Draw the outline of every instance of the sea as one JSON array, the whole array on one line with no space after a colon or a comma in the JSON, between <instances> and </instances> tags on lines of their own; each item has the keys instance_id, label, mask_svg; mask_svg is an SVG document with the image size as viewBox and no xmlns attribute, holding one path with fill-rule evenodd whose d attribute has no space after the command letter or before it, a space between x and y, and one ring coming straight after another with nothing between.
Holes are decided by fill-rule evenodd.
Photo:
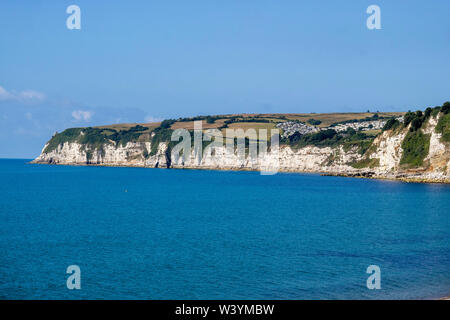
<instances>
[{"instance_id":1,"label":"sea","mask_svg":"<svg viewBox=\"0 0 450 320\"><path fill-rule=\"evenodd\" d=\"M258 172L82 166L62 166L29 164L29 159L1 159L0 164L0 299L435 299L450 295L450 186L441 184L423 184L337 177L326 177L314 174L280 173L273 175L262 175ZM74 274L70 266L78 266L79 290L70 286Z\"/></svg>"}]
</instances>

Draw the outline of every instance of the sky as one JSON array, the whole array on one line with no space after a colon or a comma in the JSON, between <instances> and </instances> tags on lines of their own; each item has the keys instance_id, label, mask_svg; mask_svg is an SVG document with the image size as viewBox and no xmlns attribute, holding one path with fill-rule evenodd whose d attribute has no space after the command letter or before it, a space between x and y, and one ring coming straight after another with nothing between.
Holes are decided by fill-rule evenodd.
<instances>
[{"instance_id":1,"label":"sky","mask_svg":"<svg viewBox=\"0 0 450 320\"><path fill-rule=\"evenodd\" d=\"M347 1L325 0L320 1L260 0L127 1L77 0L1 0L0 6L0 158L35 158L54 132L70 127L89 126L125 122L141 122L208 114L257 113L360 112L368 110L393 111L414 110L439 105L450 99L450 0ZM381 11L381 30L369 30L366 25L368 5L377 4ZM69 30L66 25L68 6L74 4L81 8L81 30Z\"/></svg>"}]
</instances>

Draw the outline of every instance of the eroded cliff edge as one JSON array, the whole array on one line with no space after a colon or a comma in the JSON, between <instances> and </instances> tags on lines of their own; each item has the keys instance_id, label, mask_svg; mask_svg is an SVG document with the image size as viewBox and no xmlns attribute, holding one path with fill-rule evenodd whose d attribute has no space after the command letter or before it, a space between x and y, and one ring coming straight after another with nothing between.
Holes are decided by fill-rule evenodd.
<instances>
[{"instance_id":1,"label":"eroded cliff edge","mask_svg":"<svg viewBox=\"0 0 450 320\"><path fill-rule=\"evenodd\" d=\"M249 158L241 159L235 150L231 152L223 146L220 150L223 155L219 157L213 157L206 146L202 159L194 159L193 150L189 161L184 162L180 157L174 157L171 153L174 143L170 141L172 131L170 127L162 126L151 129L137 126L124 130L85 128L72 128L53 136L33 163L77 165L129 166L161 168L185 168L239 170L259 170L275 162L279 163L278 171L322 173L336 175L396 179L414 181L450 183L450 122L449 105L445 104L441 107L429 108L424 112L406 113L403 123L394 118L386 120L382 131L372 138L351 128L339 133L327 127L321 131L294 135L282 139L278 155L269 153L256 161Z\"/></svg>"}]
</instances>

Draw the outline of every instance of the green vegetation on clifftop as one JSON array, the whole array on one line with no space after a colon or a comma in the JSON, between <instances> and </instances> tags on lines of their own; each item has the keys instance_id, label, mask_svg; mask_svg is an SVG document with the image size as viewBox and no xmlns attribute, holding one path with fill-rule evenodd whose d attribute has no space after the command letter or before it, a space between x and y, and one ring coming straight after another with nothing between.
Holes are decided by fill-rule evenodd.
<instances>
[{"instance_id":1,"label":"green vegetation on clifftop","mask_svg":"<svg viewBox=\"0 0 450 320\"><path fill-rule=\"evenodd\" d=\"M358 169L367 168L374 168L379 166L380 164L380 160L376 158L371 159L369 158L365 158L361 160L350 164L353 167Z\"/></svg>"},{"instance_id":2,"label":"green vegetation on clifftop","mask_svg":"<svg viewBox=\"0 0 450 320\"><path fill-rule=\"evenodd\" d=\"M88 149L96 149L101 151L104 145L110 143L115 142L117 146L120 145L124 146L129 142L137 141L141 134L147 131L149 129L138 125L137 125L127 130L118 130L107 128L95 128L91 127L83 128L73 128L67 129L60 133L55 134L50 140L43 153L48 153L58 148L58 146L64 144L65 142L81 144L86 152L87 152L89 157Z\"/></svg>"},{"instance_id":3,"label":"green vegetation on clifftop","mask_svg":"<svg viewBox=\"0 0 450 320\"><path fill-rule=\"evenodd\" d=\"M60 133L57 133L51 138L43 152L48 153L52 151L57 149L59 145L63 144L66 142L76 142L80 135L80 132L84 129L80 128L69 128Z\"/></svg>"},{"instance_id":4,"label":"green vegetation on clifftop","mask_svg":"<svg viewBox=\"0 0 450 320\"><path fill-rule=\"evenodd\" d=\"M306 146L327 147L336 147L342 145L345 152L355 147L358 148L360 154L364 154L366 150L370 147L375 137L362 132L358 132L351 128L344 132L337 132L333 129L329 129L313 133L302 135L297 132L287 138L283 138L280 142L290 146L295 149L302 148Z\"/></svg>"},{"instance_id":5,"label":"green vegetation on clifftop","mask_svg":"<svg viewBox=\"0 0 450 320\"><path fill-rule=\"evenodd\" d=\"M442 136L441 140L444 142L450 142L450 102L445 102L441 109L441 114L438 122L436 126L435 131L442 134Z\"/></svg>"},{"instance_id":6,"label":"green vegetation on clifftop","mask_svg":"<svg viewBox=\"0 0 450 320\"><path fill-rule=\"evenodd\" d=\"M162 126L157 128L153 131L154 135L151 139L151 148L150 155L156 155L158 151L159 144L163 142L169 143L168 144L168 149L169 150L165 151L170 153L170 151L174 144L175 143L171 141L171 136L173 131L171 129L163 128Z\"/></svg>"}]
</instances>

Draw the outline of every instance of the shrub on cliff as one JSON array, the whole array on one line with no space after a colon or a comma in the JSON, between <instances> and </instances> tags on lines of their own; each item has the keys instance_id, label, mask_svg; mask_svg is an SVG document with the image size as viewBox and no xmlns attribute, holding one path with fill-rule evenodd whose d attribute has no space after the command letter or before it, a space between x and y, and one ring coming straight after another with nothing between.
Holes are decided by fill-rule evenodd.
<instances>
[{"instance_id":1,"label":"shrub on cliff","mask_svg":"<svg viewBox=\"0 0 450 320\"><path fill-rule=\"evenodd\" d=\"M440 118L436 126L435 131L442 134L441 141L446 142L450 142L450 113L444 114L446 113L443 113Z\"/></svg>"},{"instance_id":2,"label":"shrub on cliff","mask_svg":"<svg viewBox=\"0 0 450 320\"><path fill-rule=\"evenodd\" d=\"M358 169L369 168L374 168L379 166L380 162L380 160L376 158L373 159L369 158L365 158L361 160L349 164L353 167Z\"/></svg>"},{"instance_id":3,"label":"shrub on cliff","mask_svg":"<svg viewBox=\"0 0 450 320\"><path fill-rule=\"evenodd\" d=\"M301 135L298 131L292 135L287 139L287 143L295 148L300 148L309 145L317 146L321 147L337 145L342 138L342 136L338 135L336 131L331 129L327 129L316 133Z\"/></svg>"},{"instance_id":4,"label":"shrub on cliff","mask_svg":"<svg viewBox=\"0 0 450 320\"><path fill-rule=\"evenodd\" d=\"M445 102L441 108L441 112L445 113L443 114L448 114L450 110L450 102L446 101L448 102Z\"/></svg>"},{"instance_id":5,"label":"shrub on cliff","mask_svg":"<svg viewBox=\"0 0 450 320\"><path fill-rule=\"evenodd\" d=\"M298 132L295 133L289 137L290 143L299 142L307 143L315 145L325 141L328 140L335 138L337 136L337 132L336 131L331 129L327 129L316 133L310 134L302 135Z\"/></svg>"},{"instance_id":6,"label":"shrub on cliff","mask_svg":"<svg viewBox=\"0 0 450 320\"><path fill-rule=\"evenodd\" d=\"M418 130L421 128L427 117L424 115L422 111L419 110L415 112L408 111L405 115L404 118L404 126L406 127L410 124L411 124L410 131L413 132ZM431 113L432 112L428 113L431 114Z\"/></svg>"},{"instance_id":7,"label":"shrub on cliff","mask_svg":"<svg viewBox=\"0 0 450 320\"><path fill-rule=\"evenodd\" d=\"M432 117L436 117L439 113L441 109L441 107L439 106L437 106L433 108L431 114Z\"/></svg>"},{"instance_id":8,"label":"shrub on cliff","mask_svg":"<svg viewBox=\"0 0 450 320\"><path fill-rule=\"evenodd\" d=\"M391 129L393 130L399 127L401 123L396 119L394 118L392 118L387 121L382 130L382 131L391 130Z\"/></svg>"},{"instance_id":9,"label":"shrub on cliff","mask_svg":"<svg viewBox=\"0 0 450 320\"><path fill-rule=\"evenodd\" d=\"M172 124L176 122L176 120L170 119L166 120L163 120L160 125L161 128L166 129L170 128Z\"/></svg>"},{"instance_id":10,"label":"shrub on cliff","mask_svg":"<svg viewBox=\"0 0 450 320\"><path fill-rule=\"evenodd\" d=\"M423 117L417 117L413 119L411 123L410 131L416 131L421 128L422 125L424 121Z\"/></svg>"},{"instance_id":11,"label":"shrub on cliff","mask_svg":"<svg viewBox=\"0 0 450 320\"><path fill-rule=\"evenodd\" d=\"M428 154L429 150L431 134L425 134L420 130L418 131L409 131L405 137L402 143L403 154L401 159L400 164L407 167L418 167L423 165L423 161Z\"/></svg>"},{"instance_id":12,"label":"shrub on cliff","mask_svg":"<svg viewBox=\"0 0 450 320\"><path fill-rule=\"evenodd\" d=\"M413 120L415 118L415 114L410 111L408 111L404 116L404 125L405 127L409 125Z\"/></svg>"},{"instance_id":13,"label":"shrub on cliff","mask_svg":"<svg viewBox=\"0 0 450 320\"><path fill-rule=\"evenodd\" d=\"M323 122L322 121L311 118L307 120L308 123L315 126L315 125L319 125Z\"/></svg>"}]
</instances>

